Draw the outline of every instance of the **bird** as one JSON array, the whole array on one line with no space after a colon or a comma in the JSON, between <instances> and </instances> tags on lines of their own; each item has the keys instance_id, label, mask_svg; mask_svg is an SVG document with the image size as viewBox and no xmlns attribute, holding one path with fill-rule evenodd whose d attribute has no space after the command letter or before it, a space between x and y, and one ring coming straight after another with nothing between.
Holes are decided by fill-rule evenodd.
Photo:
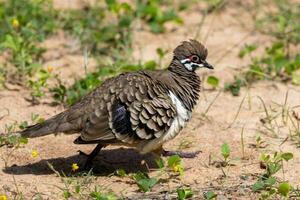
<instances>
[{"instance_id":1,"label":"bird","mask_svg":"<svg viewBox=\"0 0 300 200\"><path fill-rule=\"evenodd\" d=\"M79 134L78 138L74 140L74 144L98 144L87 157L84 168L90 168L94 159L101 149L109 145L123 145L133 147L142 154L153 153L168 156L176 154L182 157L195 157L198 152L187 154L177 152L167 151L163 149L162 145L176 137L191 118L193 109L198 101L201 87L201 81L199 76L196 72L197 69L202 68L214 69L206 60L208 52L205 46L201 43L194 39L181 42L174 50L173 57L169 65L166 69L154 70L143 70L132 72L126 72L105 81L99 86L75 104L64 111L40 123L28 127L20 133L22 137L31 138L39 137L51 134L65 133L66 134Z\"/></svg>"}]
</instances>

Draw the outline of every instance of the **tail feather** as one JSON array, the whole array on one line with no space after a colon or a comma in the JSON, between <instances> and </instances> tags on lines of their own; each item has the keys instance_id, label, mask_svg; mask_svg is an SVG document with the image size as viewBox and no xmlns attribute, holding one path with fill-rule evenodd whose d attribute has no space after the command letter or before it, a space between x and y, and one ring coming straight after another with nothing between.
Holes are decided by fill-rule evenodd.
<instances>
[{"instance_id":1,"label":"tail feather","mask_svg":"<svg viewBox=\"0 0 300 200\"><path fill-rule=\"evenodd\" d=\"M66 117L65 112L63 112L41 123L36 124L28 127L24 130L21 133L20 131L21 136L28 138L40 137L43 136L60 132L74 132L74 126L66 120Z\"/></svg>"}]
</instances>

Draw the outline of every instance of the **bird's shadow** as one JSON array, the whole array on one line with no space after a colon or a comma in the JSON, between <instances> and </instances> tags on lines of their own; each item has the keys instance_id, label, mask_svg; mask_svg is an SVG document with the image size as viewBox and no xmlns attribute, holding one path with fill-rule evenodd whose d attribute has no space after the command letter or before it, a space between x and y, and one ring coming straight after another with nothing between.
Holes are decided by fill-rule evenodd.
<instances>
[{"instance_id":1,"label":"bird's shadow","mask_svg":"<svg viewBox=\"0 0 300 200\"><path fill-rule=\"evenodd\" d=\"M128 173L134 173L139 171L144 172L148 171L150 167L151 168L157 168L157 165L155 163L155 158L152 154L140 155L136 150L132 149L127 149L122 148L118 149L102 150L97 157L93 160L93 171L95 175L101 176L105 176L110 175L114 173L119 169L124 169ZM56 173L53 171L61 172L67 176L73 176L72 167L71 167L73 163L78 163L79 169L83 166L86 159L86 157L78 154L72 156L47 159L40 160L39 162L19 166L15 164L11 166L4 168L3 172L8 174L21 175L25 174L44 175ZM142 164L143 159L146 164ZM53 166L52 170L49 165Z\"/></svg>"}]
</instances>

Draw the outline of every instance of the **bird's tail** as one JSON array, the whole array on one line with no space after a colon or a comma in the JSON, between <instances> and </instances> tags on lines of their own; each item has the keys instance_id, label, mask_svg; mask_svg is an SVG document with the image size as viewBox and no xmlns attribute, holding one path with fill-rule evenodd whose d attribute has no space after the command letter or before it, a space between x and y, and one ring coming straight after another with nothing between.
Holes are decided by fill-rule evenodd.
<instances>
[{"instance_id":1,"label":"bird's tail","mask_svg":"<svg viewBox=\"0 0 300 200\"><path fill-rule=\"evenodd\" d=\"M63 112L59 114L54 116L51 118L41 123L36 124L28 127L24 130L20 132L21 136L23 137L30 138L39 137L43 136L60 132L68 132L68 133L72 132L75 127L72 127L72 124L67 121L65 112Z\"/></svg>"}]
</instances>

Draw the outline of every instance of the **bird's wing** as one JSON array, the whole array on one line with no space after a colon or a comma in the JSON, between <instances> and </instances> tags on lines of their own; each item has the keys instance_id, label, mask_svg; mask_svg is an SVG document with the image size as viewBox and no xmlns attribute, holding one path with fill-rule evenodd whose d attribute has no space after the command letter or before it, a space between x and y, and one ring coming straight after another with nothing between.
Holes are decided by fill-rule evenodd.
<instances>
[{"instance_id":1,"label":"bird's wing","mask_svg":"<svg viewBox=\"0 0 300 200\"><path fill-rule=\"evenodd\" d=\"M88 104L92 105L93 109L85 108L88 110L88 115L81 134L82 139L86 141L101 140L110 140L115 139L129 144L136 143L142 140L148 140L159 137L168 130L172 121L176 114L176 110L170 98L164 89L148 77L143 74L135 73L128 73L115 78L112 82L105 84L97 91L97 90L92 94L94 102Z\"/></svg>"},{"instance_id":2,"label":"bird's wing","mask_svg":"<svg viewBox=\"0 0 300 200\"><path fill-rule=\"evenodd\" d=\"M110 124L113 131L117 139L127 143L138 143L141 141L150 140L161 137L170 127L172 122L176 115L176 110L169 97L167 96L162 96L152 99L145 99L142 101L134 101L126 110L124 106L115 110L110 119Z\"/></svg>"}]
</instances>

